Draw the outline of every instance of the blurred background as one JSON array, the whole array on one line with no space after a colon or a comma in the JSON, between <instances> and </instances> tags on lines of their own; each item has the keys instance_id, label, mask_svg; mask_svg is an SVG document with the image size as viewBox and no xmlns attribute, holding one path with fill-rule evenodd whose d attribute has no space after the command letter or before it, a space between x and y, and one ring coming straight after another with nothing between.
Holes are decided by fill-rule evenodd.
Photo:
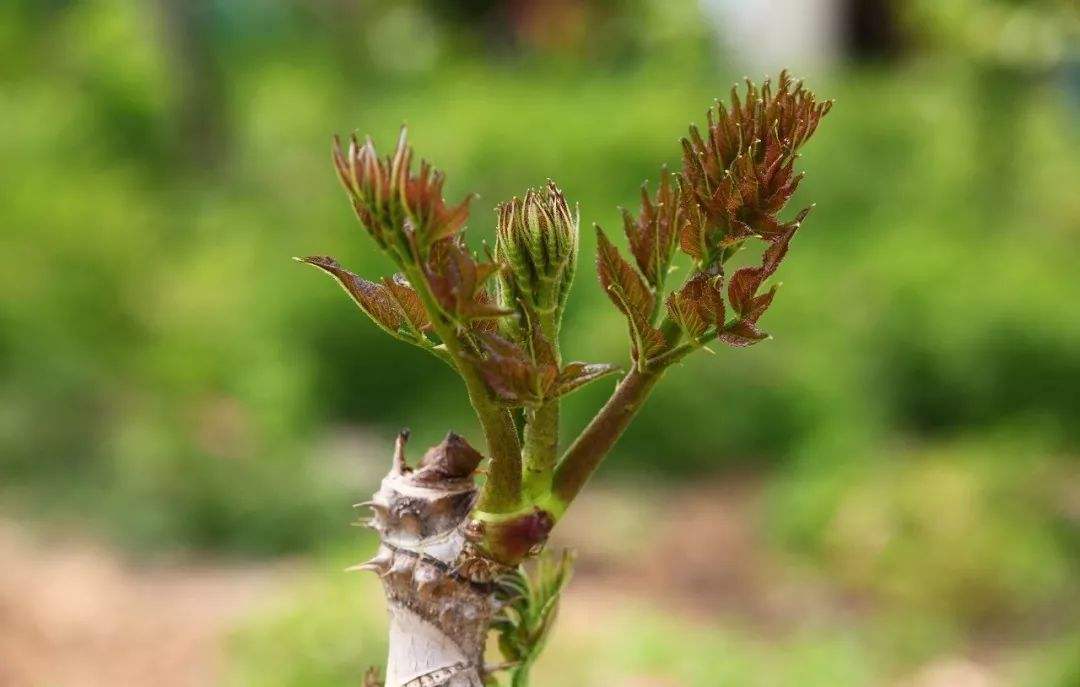
<instances>
[{"instance_id":1,"label":"blurred background","mask_svg":"<svg viewBox=\"0 0 1080 687\"><path fill-rule=\"evenodd\" d=\"M553 177L581 207L582 221L618 230L618 205L635 206L639 183L680 162L678 139L736 79L791 69L836 106L802 160L809 174L794 205L817 204L780 275L786 284L764 323L775 339L750 349L695 356L671 373L560 530L555 545L578 548L580 561L556 634L537 670L539 685L718 686L1072 687L1080 684L1080 71L1076 4L1054 0L6 0L0 10L0 495L0 685L356 685L365 666L383 662L384 606L375 580L340 572L372 550L375 542L347 522L388 465L393 433L409 425L417 452L451 428L481 441L459 385L436 360L383 335L325 278L290 261L291 255L330 254L369 278L389 271L351 214L329 164L330 134L358 129L386 148L405 121L420 153L448 172L448 198L478 191L469 236L491 236L495 203ZM564 351L575 360L625 362L624 326L585 267L572 294ZM603 382L569 398L563 437L570 439L611 389ZM593 232L584 230L582 265L592 263Z\"/></svg>"}]
</instances>

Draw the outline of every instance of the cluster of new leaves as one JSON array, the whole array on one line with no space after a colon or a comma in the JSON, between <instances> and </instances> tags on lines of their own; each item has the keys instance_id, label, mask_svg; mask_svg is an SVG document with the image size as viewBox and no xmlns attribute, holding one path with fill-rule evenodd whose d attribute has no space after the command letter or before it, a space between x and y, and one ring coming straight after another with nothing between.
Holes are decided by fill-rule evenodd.
<instances>
[{"instance_id":1,"label":"cluster of new leaves","mask_svg":"<svg viewBox=\"0 0 1080 687\"><path fill-rule=\"evenodd\" d=\"M691 127L689 137L683 140L683 187L685 199L693 206L679 239L681 248L701 266L713 265L730 248L753 235L771 241L797 225L802 216L785 224L778 219L778 214L797 188L803 176L794 172L797 152L816 130L820 121L831 109L831 101L818 103L814 94L782 72L775 91L767 80L760 90L753 82L747 81L745 96L741 101L736 87L732 88L730 110L720 101L708 114L708 128L704 135L695 127Z\"/></svg>"},{"instance_id":2,"label":"cluster of new leaves","mask_svg":"<svg viewBox=\"0 0 1080 687\"><path fill-rule=\"evenodd\" d=\"M708 114L708 126L704 134L694 126L683 142L683 166L676 186L664 174L654 202L643 189L642 208L637 218L624 211L625 232L638 269L625 262L601 231L598 240L598 271L601 284L629 322L634 360L640 365L675 345L663 325L656 325L657 312L675 244L694 261L694 268L687 281L664 300L667 317L693 342L715 337L733 346L746 346L767 337L756 324L773 300L775 287L759 293L765 281L774 274L809 208L800 211L792 221L782 222L778 216L803 178L794 171L799 150L831 108L831 102L820 102L785 72L780 75L775 91L769 80L760 88L748 80L743 98L733 87L730 108L719 102ZM725 304L725 263L753 236L766 242L760 265L738 269L727 283Z\"/></svg>"},{"instance_id":3,"label":"cluster of new leaves","mask_svg":"<svg viewBox=\"0 0 1080 687\"><path fill-rule=\"evenodd\" d=\"M354 135L346 148L335 138L333 162L359 220L378 245L399 265L403 272L373 283L343 268L331 257L315 256L301 259L333 276L358 305L380 328L401 339L444 354L435 335L453 335L468 362L476 367L496 399L510 406L539 404L616 370L614 366L577 363L561 366L555 342L574 271L578 245L578 220L554 182L501 206L495 254L489 261L478 259L467 247L461 232L468 215L469 198L449 208L441 196L445 176L421 160L418 173L413 171L412 152L403 129L394 154L380 158L370 137L362 145Z\"/></svg>"},{"instance_id":4,"label":"cluster of new leaves","mask_svg":"<svg viewBox=\"0 0 1080 687\"><path fill-rule=\"evenodd\" d=\"M499 274L497 294L499 307L515 316L500 319L498 332L487 332L480 339L480 353L474 361L494 395L505 404L512 406L535 406L570 392L589 382L617 371L616 366L575 362L563 367L558 353L557 340L562 316L575 270L578 247L578 216L572 213L561 190L550 180L543 190L528 190L523 199L515 198L499 207L494 259L502 268Z\"/></svg>"},{"instance_id":5,"label":"cluster of new leaves","mask_svg":"<svg viewBox=\"0 0 1080 687\"><path fill-rule=\"evenodd\" d=\"M573 362L560 368L553 346L535 324L526 328L530 333L524 344L514 342L497 333L487 332L479 337L482 354L475 358L474 363L497 399L510 406L534 406L546 401L569 393L590 382L618 371L616 366L608 364Z\"/></svg>"},{"instance_id":6,"label":"cluster of new leaves","mask_svg":"<svg viewBox=\"0 0 1080 687\"><path fill-rule=\"evenodd\" d=\"M480 261L470 252L461 235L441 240L433 245L423 266L426 280L442 311L452 320L463 325L470 324L483 332L495 329L491 319L511 314L512 310L499 307L486 287L486 283L500 269L495 263Z\"/></svg>"},{"instance_id":7,"label":"cluster of new leaves","mask_svg":"<svg viewBox=\"0 0 1080 687\"><path fill-rule=\"evenodd\" d=\"M362 145L354 135L346 148L335 138L333 162L359 220L375 241L400 267L403 272L377 282L368 281L346 270L330 257L309 257L301 260L322 269L334 277L372 320L384 330L401 339L434 350L437 342L429 336L437 331L436 320L447 325L441 333L451 332L465 346L472 346L474 333L496 329L492 319L511 312L498 306L486 285L499 268L494 263L478 260L465 245L461 233L468 214L469 197L450 208L442 197L444 175L422 160L417 171L413 169L412 152L403 127L394 154L380 158L370 137Z\"/></svg>"},{"instance_id":8,"label":"cluster of new leaves","mask_svg":"<svg viewBox=\"0 0 1080 687\"><path fill-rule=\"evenodd\" d=\"M534 571L530 574L523 569L499 579L498 594L502 607L492 624L492 629L497 633L498 645L511 674L511 685L522 685L530 667L542 650L556 618L560 594L569 581L573 560L572 554L566 549L558 558L546 549L536 560Z\"/></svg>"},{"instance_id":9,"label":"cluster of new leaves","mask_svg":"<svg viewBox=\"0 0 1080 687\"><path fill-rule=\"evenodd\" d=\"M394 154L380 159L369 136L362 145L354 134L345 149L336 136L332 157L339 177L349 194L354 209L362 224L381 248L402 252L425 248L442 239L453 236L462 228L469 214L468 206L472 196L468 196L458 205L448 208L441 194L445 176L422 159L418 174L412 172L412 151L407 142L407 132L403 126Z\"/></svg>"}]
</instances>

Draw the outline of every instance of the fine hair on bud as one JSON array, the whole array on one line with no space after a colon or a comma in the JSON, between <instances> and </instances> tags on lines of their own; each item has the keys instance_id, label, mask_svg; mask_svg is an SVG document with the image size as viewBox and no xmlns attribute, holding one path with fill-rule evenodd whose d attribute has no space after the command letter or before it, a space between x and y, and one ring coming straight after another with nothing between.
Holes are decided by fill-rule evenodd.
<instances>
[{"instance_id":1,"label":"fine hair on bud","mask_svg":"<svg viewBox=\"0 0 1080 687\"><path fill-rule=\"evenodd\" d=\"M568 296L576 265L578 246L578 217L576 211L572 213L562 192L552 180L543 189L529 189L523 198L515 198L499 206L495 258L504 266L500 286L500 300L504 307L520 310L525 308L536 313L553 328L558 324ZM545 331L550 337L554 332Z\"/></svg>"}]
</instances>

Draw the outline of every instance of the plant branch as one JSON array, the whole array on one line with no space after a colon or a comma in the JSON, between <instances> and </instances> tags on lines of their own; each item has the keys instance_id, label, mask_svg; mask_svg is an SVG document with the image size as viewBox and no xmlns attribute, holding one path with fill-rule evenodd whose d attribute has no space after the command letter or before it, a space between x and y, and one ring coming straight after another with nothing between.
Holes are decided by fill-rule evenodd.
<instances>
[{"instance_id":1,"label":"plant branch","mask_svg":"<svg viewBox=\"0 0 1080 687\"><path fill-rule=\"evenodd\" d=\"M556 516L560 516L574 499L625 430L667 368L718 337L722 330L714 328L696 339L683 342L666 352L647 361L644 367L636 367L621 380L606 403L568 449L555 468L551 493ZM660 327L666 332L672 329L673 323L666 317Z\"/></svg>"},{"instance_id":2,"label":"plant branch","mask_svg":"<svg viewBox=\"0 0 1080 687\"><path fill-rule=\"evenodd\" d=\"M698 338L686 341L663 353L653 358L648 361L648 367L655 369L664 369L680 361L694 351L704 346L718 337L720 333L719 328L713 328Z\"/></svg>"},{"instance_id":3,"label":"plant branch","mask_svg":"<svg viewBox=\"0 0 1080 687\"><path fill-rule=\"evenodd\" d=\"M619 383L609 399L593 419L566 451L555 469L551 496L556 517L562 514L583 487L641 407L655 385L662 376L664 368L642 369L635 367Z\"/></svg>"},{"instance_id":4,"label":"plant branch","mask_svg":"<svg viewBox=\"0 0 1080 687\"><path fill-rule=\"evenodd\" d=\"M523 437L523 486L526 496L535 500L550 490L554 467L557 457L560 401L557 397L544 400L536 409L526 410ZM556 368L561 367L562 363L558 337L558 325L554 311L539 313L539 323L541 331L551 344Z\"/></svg>"},{"instance_id":5,"label":"plant branch","mask_svg":"<svg viewBox=\"0 0 1080 687\"><path fill-rule=\"evenodd\" d=\"M434 329L441 339L447 355L465 382L468 396L483 430L491 460L487 480L481 491L478 508L490 512L504 512L513 510L519 505L521 494L521 449L516 428L509 411L491 398L484 382L477 371L464 354L454 324L445 319L419 267L403 262L403 268L429 315Z\"/></svg>"},{"instance_id":6,"label":"plant branch","mask_svg":"<svg viewBox=\"0 0 1080 687\"><path fill-rule=\"evenodd\" d=\"M534 500L548 492L550 487L558 448L559 399L550 399L533 409L526 411L526 419L523 435L523 486L526 496Z\"/></svg>"}]
</instances>

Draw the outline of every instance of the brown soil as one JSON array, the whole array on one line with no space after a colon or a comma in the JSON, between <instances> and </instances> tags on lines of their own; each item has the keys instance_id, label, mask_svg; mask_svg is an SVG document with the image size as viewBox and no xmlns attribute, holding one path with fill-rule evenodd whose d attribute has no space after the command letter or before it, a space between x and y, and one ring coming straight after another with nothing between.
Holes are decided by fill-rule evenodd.
<instances>
[{"instance_id":1,"label":"brown soil","mask_svg":"<svg viewBox=\"0 0 1080 687\"><path fill-rule=\"evenodd\" d=\"M35 539L16 523L0 520L0 687L48 686L75 687L134 685L173 687L214 684L221 657L222 638L234 621L290 578L292 565L236 566L197 564L139 566L124 562L106 548L85 541Z\"/></svg>"},{"instance_id":2,"label":"brown soil","mask_svg":"<svg viewBox=\"0 0 1080 687\"><path fill-rule=\"evenodd\" d=\"M629 596L659 600L667 607L706 620L734 616L742 623L770 632L799 630L799 619L812 619L816 623L852 622L859 613L859 602L824 584L819 575L801 574L793 562L780 559L774 549L768 548L761 526L762 491L758 481L728 477L723 483L701 485L665 494L635 494L632 500L620 493L591 493L572 509L557 531L553 544L569 546L580 552L574 585L581 588L616 589ZM637 567L626 566L627 551L604 550L605 542L639 542L641 556L629 551Z\"/></svg>"},{"instance_id":3,"label":"brown soil","mask_svg":"<svg viewBox=\"0 0 1080 687\"><path fill-rule=\"evenodd\" d=\"M34 537L16 522L0 519L0 687L153 685L159 687L217 684L227 635L241 618L297 580L310 565L299 561L240 565L217 562L134 564L108 548L83 539ZM721 485L703 485L664 495L595 489L575 505L558 531L553 546L570 546L581 552L562 622L587 627L599 609L625 604L628 598L644 599L690 622L732 618L768 637L803 628L807 622L851 625L862 615L860 606L812 574L803 575L766 546L760 528L761 489L754 481L728 479ZM1000 684L986 666L952 659L930 665L899 685L906 687L995 687ZM628 548L613 549L611 542L630 543Z\"/></svg>"}]
</instances>

